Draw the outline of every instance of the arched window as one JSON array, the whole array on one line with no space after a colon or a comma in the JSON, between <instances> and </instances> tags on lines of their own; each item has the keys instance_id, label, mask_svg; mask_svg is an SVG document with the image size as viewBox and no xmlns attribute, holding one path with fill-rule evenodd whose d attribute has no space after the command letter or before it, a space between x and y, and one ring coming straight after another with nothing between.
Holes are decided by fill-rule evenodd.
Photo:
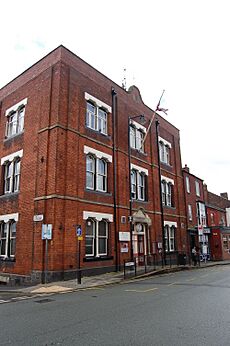
<instances>
[{"instance_id":1,"label":"arched window","mask_svg":"<svg viewBox=\"0 0 230 346\"><path fill-rule=\"evenodd\" d=\"M87 155L86 158L86 188L94 190L95 186L95 158L91 155Z\"/></svg>"},{"instance_id":2,"label":"arched window","mask_svg":"<svg viewBox=\"0 0 230 346\"><path fill-rule=\"evenodd\" d=\"M96 222L92 219L88 219L86 222L86 228L85 245L85 252L86 256L94 256L95 252L95 228Z\"/></svg>"},{"instance_id":3,"label":"arched window","mask_svg":"<svg viewBox=\"0 0 230 346\"><path fill-rule=\"evenodd\" d=\"M138 176L138 198L141 200L145 200L145 175L143 173L139 173Z\"/></svg>"},{"instance_id":4,"label":"arched window","mask_svg":"<svg viewBox=\"0 0 230 346\"><path fill-rule=\"evenodd\" d=\"M100 255L107 255L108 239L108 222L104 221L106 220L102 220L98 222L98 229L97 236L98 240L97 249L97 254Z\"/></svg>"},{"instance_id":5,"label":"arched window","mask_svg":"<svg viewBox=\"0 0 230 346\"><path fill-rule=\"evenodd\" d=\"M107 191L107 164L106 160L95 157L91 154L86 155L86 188L92 190L100 191L105 192Z\"/></svg>"},{"instance_id":6,"label":"arched window","mask_svg":"<svg viewBox=\"0 0 230 346\"><path fill-rule=\"evenodd\" d=\"M165 205L166 205L166 181L164 180L163 179L161 183L162 195L162 204Z\"/></svg>"},{"instance_id":7,"label":"arched window","mask_svg":"<svg viewBox=\"0 0 230 346\"><path fill-rule=\"evenodd\" d=\"M14 162L14 168L13 185L13 191L15 192L19 191L20 179L20 169L21 163L20 158L17 158Z\"/></svg>"},{"instance_id":8,"label":"arched window","mask_svg":"<svg viewBox=\"0 0 230 346\"><path fill-rule=\"evenodd\" d=\"M132 169L131 174L131 195L132 199L143 201L147 200L146 199L146 175L142 172L135 170L137 169Z\"/></svg>"},{"instance_id":9,"label":"arched window","mask_svg":"<svg viewBox=\"0 0 230 346\"><path fill-rule=\"evenodd\" d=\"M27 99L21 101L21 103L14 106L9 109L6 114L7 118L6 127L6 131L5 133L7 138L11 137L20 133L23 132L24 128L25 105L27 103Z\"/></svg>"},{"instance_id":10,"label":"arched window","mask_svg":"<svg viewBox=\"0 0 230 346\"><path fill-rule=\"evenodd\" d=\"M137 199L137 172L136 170L132 170L131 173L131 194L133 199Z\"/></svg>"},{"instance_id":11,"label":"arched window","mask_svg":"<svg viewBox=\"0 0 230 346\"><path fill-rule=\"evenodd\" d=\"M176 230L174 226L165 225L164 230L164 234L165 248L166 252L174 252L176 248L175 243Z\"/></svg>"},{"instance_id":12,"label":"arched window","mask_svg":"<svg viewBox=\"0 0 230 346\"><path fill-rule=\"evenodd\" d=\"M172 185L171 183L167 183L166 186L166 205L168 206L172 206Z\"/></svg>"},{"instance_id":13,"label":"arched window","mask_svg":"<svg viewBox=\"0 0 230 346\"><path fill-rule=\"evenodd\" d=\"M107 189L107 162L105 160L101 159L97 159L97 190L105 192Z\"/></svg>"},{"instance_id":14,"label":"arched window","mask_svg":"<svg viewBox=\"0 0 230 346\"><path fill-rule=\"evenodd\" d=\"M16 221L14 220L10 220L7 222L1 222L0 225L0 256L7 258L13 257L15 256L16 242Z\"/></svg>"}]
</instances>

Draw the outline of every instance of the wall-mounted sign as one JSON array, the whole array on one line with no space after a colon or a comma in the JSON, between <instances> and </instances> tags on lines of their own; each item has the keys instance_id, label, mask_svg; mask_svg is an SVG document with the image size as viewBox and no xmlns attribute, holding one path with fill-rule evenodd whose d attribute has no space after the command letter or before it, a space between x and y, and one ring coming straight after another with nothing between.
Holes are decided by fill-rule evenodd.
<instances>
[{"instance_id":1,"label":"wall-mounted sign","mask_svg":"<svg viewBox=\"0 0 230 346\"><path fill-rule=\"evenodd\" d=\"M38 214L40 215L34 215L33 220L35 222L43 221L44 215L42 214Z\"/></svg>"},{"instance_id":2,"label":"wall-mounted sign","mask_svg":"<svg viewBox=\"0 0 230 346\"><path fill-rule=\"evenodd\" d=\"M119 232L119 241L130 241L130 232Z\"/></svg>"},{"instance_id":3,"label":"wall-mounted sign","mask_svg":"<svg viewBox=\"0 0 230 346\"><path fill-rule=\"evenodd\" d=\"M121 242L121 253L128 253L128 243L123 242L122 244Z\"/></svg>"}]
</instances>

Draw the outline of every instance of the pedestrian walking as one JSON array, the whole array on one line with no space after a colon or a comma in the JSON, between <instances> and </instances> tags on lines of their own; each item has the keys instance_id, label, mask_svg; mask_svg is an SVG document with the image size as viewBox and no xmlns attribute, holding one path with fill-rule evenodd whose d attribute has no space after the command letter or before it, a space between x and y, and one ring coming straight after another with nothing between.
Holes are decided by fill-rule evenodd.
<instances>
[{"instance_id":1,"label":"pedestrian walking","mask_svg":"<svg viewBox=\"0 0 230 346\"><path fill-rule=\"evenodd\" d=\"M194 266L198 265L197 264L197 253L196 246L194 246L192 250L192 258Z\"/></svg>"}]
</instances>

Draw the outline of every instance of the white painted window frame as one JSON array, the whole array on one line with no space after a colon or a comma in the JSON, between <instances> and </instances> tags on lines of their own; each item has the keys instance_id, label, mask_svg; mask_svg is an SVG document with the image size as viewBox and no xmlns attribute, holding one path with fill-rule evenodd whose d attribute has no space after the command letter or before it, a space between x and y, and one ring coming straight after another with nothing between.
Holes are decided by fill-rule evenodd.
<instances>
[{"instance_id":1,"label":"white painted window frame","mask_svg":"<svg viewBox=\"0 0 230 346\"><path fill-rule=\"evenodd\" d=\"M6 125L5 136L7 139L15 136L23 132L24 130L24 125L25 109L27 102L27 98L24 99L13 106L6 110L5 115L7 118ZM10 121L10 120L14 114L15 115L15 119L14 121ZM12 129L15 125L15 131L12 131Z\"/></svg>"}]
</instances>

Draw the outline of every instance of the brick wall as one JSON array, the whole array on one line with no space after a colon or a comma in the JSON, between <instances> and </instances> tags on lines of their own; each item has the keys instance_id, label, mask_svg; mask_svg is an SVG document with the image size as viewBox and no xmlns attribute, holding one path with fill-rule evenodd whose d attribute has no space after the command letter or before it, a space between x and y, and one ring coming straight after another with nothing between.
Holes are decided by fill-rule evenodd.
<instances>
[{"instance_id":1,"label":"brick wall","mask_svg":"<svg viewBox=\"0 0 230 346\"><path fill-rule=\"evenodd\" d=\"M67 271L74 271L77 266L77 243L75 231L75 224L82 224L84 235L86 222L83 218L83 211L90 211L100 213L114 214L114 195L113 163L108 163L108 193L92 192L86 189L86 182L84 145L113 156L112 114L108 114L108 137L87 128L85 122L86 102L84 96L85 91L112 107L111 89L114 88L117 94L117 99L115 147L117 180L117 222L116 231L129 231L130 226L128 222L129 210L128 135L128 116L144 114L147 119L146 128L154 112L142 102L139 90L135 87L127 92L62 46L60 46L6 86L0 90L1 114L0 139L1 137L0 153L1 157L23 149L20 193L13 196L0 196L0 214L19 212L20 217L17 227L16 261L9 267L6 262L1 261L1 271L29 275L33 272L43 272L45 267L45 245L41 238L41 222L33 222L33 215L44 214L44 223L51 223L53 227L53 237L49 244L49 271L60 275ZM178 250L182 251L186 246L186 215L178 129L158 115L159 124L159 135L172 144L170 152L170 165L160 164L161 174L174 180L174 197L175 205L171 207L164 207L164 221L177 222L176 238ZM150 244L155 241L162 241L158 154L157 154L155 122L153 124L145 142L145 153L140 153L135 150L131 150L131 163L148 170L148 200L144 202L133 202L133 212L142 208L151 220L150 233ZM85 260L85 241L81 242L81 264L85 269L100 268L115 268L116 256L122 264L124 259L129 258L130 253L120 254L120 244L115 243L115 225L113 221L109 226L109 255L107 260L91 262ZM8 140L4 139L6 119L5 110L26 97L29 98L26 107L24 133ZM121 216L126 216L126 224L120 223Z\"/></svg>"}]
</instances>

